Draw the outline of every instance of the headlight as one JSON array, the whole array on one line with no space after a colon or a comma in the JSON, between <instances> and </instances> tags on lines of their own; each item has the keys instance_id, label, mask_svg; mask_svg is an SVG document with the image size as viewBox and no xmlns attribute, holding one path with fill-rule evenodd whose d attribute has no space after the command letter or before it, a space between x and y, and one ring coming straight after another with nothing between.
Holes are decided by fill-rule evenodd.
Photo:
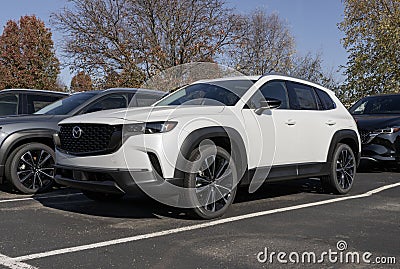
<instances>
[{"instance_id":1,"label":"headlight","mask_svg":"<svg viewBox=\"0 0 400 269\"><path fill-rule=\"evenodd\" d=\"M142 134L148 134L163 133L168 132L172 130L176 127L177 123L178 122L169 121L165 121L167 122L151 122L145 123L129 124L125 124L123 127L124 134L127 136L130 136Z\"/></svg>"},{"instance_id":2,"label":"headlight","mask_svg":"<svg viewBox=\"0 0 400 269\"><path fill-rule=\"evenodd\" d=\"M392 134L400 131L400 127L392 127L394 128L389 128L376 130L372 132L370 133L374 135L385 134Z\"/></svg>"}]
</instances>

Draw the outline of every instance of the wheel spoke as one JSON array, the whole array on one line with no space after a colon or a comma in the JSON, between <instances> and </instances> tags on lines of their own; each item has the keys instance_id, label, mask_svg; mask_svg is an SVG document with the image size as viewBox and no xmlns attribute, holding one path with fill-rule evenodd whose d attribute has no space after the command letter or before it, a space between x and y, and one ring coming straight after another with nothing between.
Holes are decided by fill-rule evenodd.
<instances>
[{"instance_id":1,"label":"wheel spoke","mask_svg":"<svg viewBox=\"0 0 400 269\"><path fill-rule=\"evenodd\" d=\"M34 167L34 164L29 162L26 160L25 159L25 153L21 158L20 160L27 165L32 168Z\"/></svg>"},{"instance_id":2,"label":"wheel spoke","mask_svg":"<svg viewBox=\"0 0 400 269\"><path fill-rule=\"evenodd\" d=\"M30 172L31 173L34 171L32 170L25 170L17 172L17 174L18 176L24 173Z\"/></svg>"},{"instance_id":3,"label":"wheel spoke","mask_svg":"<svg viewBox=\"0 0 400 269\"><path fill-rule=\"evenodd\" d=\"M52 178L55 177L51 175L46 173L41 170L38 170L38 172L46 176L47 177Z\"/></svg>"},{"instance_id":4,"label":"wheel spoke","mask_svg":"<svg viewBox=\"0 0 400 269\"><path fill-rule=\"evenodd\" d=\"M225 169L228 165L228 161L224 159L224 162L223 163L219 168L216 173L216 174L215 178L217 179L222 175L225 170Z\"/></svg>"},{"instance_id":5,"label":"wheel spoke","mask_svg":"<svg viewBox=\"0 0 400 269\"><path fill-rule=\"evenodd\" d=\"M208 170L210 178L212 179L214 178L215 168L215 156L211 155L213 156L210 156L205 159L206 169ZM213 162L211 163L208 162L209 157L210 158L213 158ZM211 164L213 164L213 169L209 168L211 167Z\"/></svg>"},{"instance_id":6,"label":"wheel spoke","mask_svg":"<svg viewBox=\"0 0 400 269\"><path fill-rule=\"evenodd\" d=\"M48 161L52 156L48 153L46 152L44 153L47 153L47 155L41 162L37 162L39 163L38 166L40 167ZM43 152L45 151L41 151Z\"/></svg>"},{"instance_id":7,"label":"wheel spoke","mask_svg":"<svg viewBox=\"0 0 400 269\"><path fill-rule=\"evenodd\" d=\"M20 180L21 183L23 183L29 178L30 178L31 175L35 173L31 172L30 173L21 179Z\"/></svg>"},{"instance_id":8,"label":"wheel spoke","mask_svg":"<svg viewBox=\"0 0 400 269\"><path fill-rule=\"evenodd\" d=\"M40 177L39 173L37 173L38 185L39 183L38 188L44 187L43 186L43 182L41 178Z\"/></svg>"},{"instance_id":9,"label":"wheel spoke","mask_svg":"<svg viewBox=\"0 0 400 269\"><path fill-rule=\"evenodd\" d=\"M230 191L226 194L224 195L218 187L216 186L217 191L218 191L221 196L221 197L224 201L225 205L226 204L228 203L228 199L225 198L225 196L228 196L230 192Z\"/></svg>"},{"instance_id":10,"label":"wheel spoke","mask_svg":"<svg viewBox=\"0 0 400 269\"><path fill-rule=\"evenodd\" d=\"M216 208L216 196L214 188L213 188L211 192L212 194L212 210L210 211L215 212Z\"/></svg>"}]
</instances>

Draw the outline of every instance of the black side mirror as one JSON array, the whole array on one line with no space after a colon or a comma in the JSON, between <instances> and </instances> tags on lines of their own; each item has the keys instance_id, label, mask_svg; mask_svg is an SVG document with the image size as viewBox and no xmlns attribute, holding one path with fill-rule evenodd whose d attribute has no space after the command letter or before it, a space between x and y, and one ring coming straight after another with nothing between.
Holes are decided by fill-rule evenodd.
<instances>
[{"instance_id":1,"label":"black side mirror","mask_svg":"<svg viewBox=\"0 0 400 269\"><path fill-rule=\"evenodd\" d=\"M272 109L279 108L282 102L280 100L272 98L270 98L264 101L260 101L260 108L257 108L255 111L256 114L261 115L264 111L268 109Z\"/></svg>"}]
</instances>

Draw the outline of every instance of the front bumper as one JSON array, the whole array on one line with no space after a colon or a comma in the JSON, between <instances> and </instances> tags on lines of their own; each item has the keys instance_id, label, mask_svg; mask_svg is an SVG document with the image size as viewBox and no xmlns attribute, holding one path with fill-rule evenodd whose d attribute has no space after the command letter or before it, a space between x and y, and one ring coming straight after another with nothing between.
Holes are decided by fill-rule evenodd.
<instances>
[{"instance_id":1,"label":"front bumper","mask_svg":"<svg viewBox=\"0 0 400 269\"><path fill-rule=\"evenodd\" d=\"M151 188L161 195L175 195L171 194L165 193L163 186L170 184L177 186L183 186L183 179L163 179L157 172L144 169L140 170L129 170L115 169L95 168L79 167L56 165L55 180L58 184L82 190L113 194L132 194L140 192L143 193L142 188Z\"/></svg>"},{"instance_id":2,"label":"front bumper","mask_svg":"<svg viewBox=\"0 0 400 269\"><path fill-rule=\"evenodd\" d=\"M397 133L395 134L385 134L376 136L369 139L368 143L362 144L361 161L369 161L379 163L391 163L396 164L400 163L400 137Z\"/></svg>"}]
</instances>

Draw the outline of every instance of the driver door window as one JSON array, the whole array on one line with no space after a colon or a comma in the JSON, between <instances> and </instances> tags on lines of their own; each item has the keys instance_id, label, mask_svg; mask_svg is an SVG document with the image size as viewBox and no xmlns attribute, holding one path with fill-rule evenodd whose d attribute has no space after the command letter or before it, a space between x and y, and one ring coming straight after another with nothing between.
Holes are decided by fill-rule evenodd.
<instances>
[{"instance_id":1,"label":"driver door window","mask_svg":"<svg viewBox=\"0 0 400 269\"><path fill-rule=\"evenodd\" d=\"M87 107L82 110L80 114L90 113L100 111L112 109L125 108L127 108L128 104L128 102L127 98L125 94L111 94L109 95L101 98L88 105Z\"/></svg>"},{"instance_id":2,"label":"driver door window","mask_svg":"<svg viewBox=\"0 0 400 269\"><path fill-rule=\"evenodd\" d=\"M276 99L281 101L281 106L277 109L288 109L289 107L289 101L287 91L286 89L285 82L281 81L270 81L263 85L253 96L250 100L248 106L253 109L259 108L260 106L260 102L263 101L270 99Z\"/></svg>"}]
</instances>

